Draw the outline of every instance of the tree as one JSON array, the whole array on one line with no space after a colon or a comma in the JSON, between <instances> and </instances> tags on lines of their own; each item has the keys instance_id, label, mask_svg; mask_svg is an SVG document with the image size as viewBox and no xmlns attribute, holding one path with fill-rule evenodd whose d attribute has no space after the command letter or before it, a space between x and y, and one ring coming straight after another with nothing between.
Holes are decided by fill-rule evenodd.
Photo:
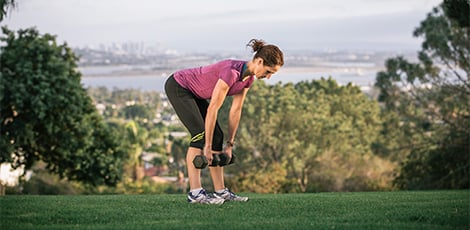
<instances>
[{"instance_id":1,"label":"tree","mask_svg":"<svg viewBox=\"0 0 470 230\"><path fill-rule=\"evenodd\" d=\"M326 191L383 189L390 187L391 181L390 172L393 168L389 163L374 154L372 146L377 141L382 123L379 114L380 110L378 104L370 99L356 87L351 85L340 86L331 78L317 81L282 84L280 83L270 86L258 81L250 90L243 109L243 115L237 136L237 147L234 151L237 155L240 163L227 168L237 175L232 183L248 191L267 192L303 192ZM257 188L262 184L273 184L274 191ZM227 123L221 119L221 124ZM263 176L269 179L262 180Z\"/></svg>"},{"instance_id":2,"label":"tree","mask_svg":"<svg viewBox=\"0 0 470 230\"><path fill-rule=\"evenodd\" d=\"M148 131L139 126L137 122L133 121L129 121L125 126L126 140L127 149L129 150L129 156L128 161L126 165L132 169L129 170L132 176L132 180L136 181L137 180L141 180L144 176L144 169L142 159L142 154L144 149L148 144Z\"/></svg>"},{"instance_id":3,"label":"tree","mask_svg":"<svg viewBox=\"0 0 470 230\"><path fill-rule=\"evenodd\" d=\"M397 149L408 150L408 155L395 182L400 188L417 189L470 188L470 182L470 115L470 84L469 80L470 64L470 18L470 0L446 0L439 6L433 9L414 31L414 36L424 38L422 49L418 54L419 63L410 63L402 57L391 58L386 61L386 71L377 73L376 85L381 91L379 100L384 103L385 109L398 115L396 126L402 131L401 144Z\"/></svg>"},{"instance_id":4,"label":"tree","mask_svg":"<svg viewBox=\"0 0 470 230\"><path fill-rule=\"evenodd\" d=\"M0 0L0 23L5 18L9 10L16 7L16 1L14 0Z\"/></svg>"},{"instance_id":5,"label":"tree","mask_svg":"<svg viewBox=\"0 0 470 230\"><path fill-rule=\"evenodd\" d=\"M81 74L77 70L77 64L78 59L66 44L58 45L54 36L49 34L41 35L33 28L13 32L3 26L2 31L0 53L0 99L1 103L0 112L0 163L9 162L15 168L24 166L27 170L37 161L44 161L47 165L48 170L68 179L81 181L94 185L104 184L113 185L117 183L121 176L123 151L110 130L97 112L80 81Z\"/></svg>"},{"instance_id":6,"label":"tree","mask_svg":"<svg viewBox=\"0 0 470 230\"><path fill-rule=\"evenodd\" d=\"M127 119L137 120L141 119L142 120L146 119L147 120L152 120L155 116L155 109L151 108L147 105L139 104L133 104L135 105L130 105L123 108L122 111L123 115L122 116Z\"/></svg>"}]
</instances>

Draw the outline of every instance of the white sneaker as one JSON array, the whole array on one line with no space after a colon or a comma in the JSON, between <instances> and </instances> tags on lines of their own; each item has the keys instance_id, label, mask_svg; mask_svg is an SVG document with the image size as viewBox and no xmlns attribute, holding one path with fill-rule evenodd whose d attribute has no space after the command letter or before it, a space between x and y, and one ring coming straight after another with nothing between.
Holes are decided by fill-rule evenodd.
<instances>
[{"instance_id":1,"label":"white sneaker","mask_svg":"<svg viewBox=\"0 0 470 230\"><path fill-rule=\"evenodd\" d=\"M226 201L237 201L244 202L248 201L248 199L250 198L246 197L239 196L232 192L227 188L225 188L223 192L220 193L216 192L214 194L215 197L223 199Z\"/></svg>"},{"instance_id":2,"label":"white sneaker","mask_svg":"<svg viewBox=\"0 0 470 230\"><path fill-rule=\"evenodd\" d=\"M223 204L225 200L221 198L215 197L211 197L208 195L207 195L205 190L203 189L195 196L194 197L190 191L188 194L188 202L191 203L210 204Z\"/></svg>"}]
</instances>

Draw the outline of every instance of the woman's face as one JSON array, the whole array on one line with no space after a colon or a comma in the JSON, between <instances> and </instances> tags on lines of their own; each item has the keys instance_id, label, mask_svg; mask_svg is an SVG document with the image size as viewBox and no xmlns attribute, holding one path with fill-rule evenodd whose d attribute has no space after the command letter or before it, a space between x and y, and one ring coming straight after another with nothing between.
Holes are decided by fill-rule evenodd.
<instances>
[{"instance_id":1,"label":"woman's face","mask_svg":"<svg viewBox=\"0 0 470 230\"><path fill-rule=\"evenodd\" d=\"M260 58L255 61L256 65L254 73L257 79L262 79L267 78L265 79L270 79L272 75L276 73L281 67L280 65L277 65L273 67L271 66L266 66L261 58Z\"/></svg>"}]
</instances>

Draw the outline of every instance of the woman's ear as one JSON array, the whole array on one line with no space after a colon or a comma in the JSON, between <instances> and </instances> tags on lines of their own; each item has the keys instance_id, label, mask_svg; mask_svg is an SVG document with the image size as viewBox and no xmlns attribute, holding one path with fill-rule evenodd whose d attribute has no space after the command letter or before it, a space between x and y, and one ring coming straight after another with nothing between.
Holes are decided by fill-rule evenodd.
<instances>
[{"instance_id":1,"label":"woman's ear","mask_svg":"<svg viewBox=\"0 0 470 230\"><path fill-rule=\"evenodd\" d=\"M259 65L263 66L264 62L265 61L261 58L259 57L257 58L256 58L255 62L258 66Z\"/></svg>"}]
</instances>

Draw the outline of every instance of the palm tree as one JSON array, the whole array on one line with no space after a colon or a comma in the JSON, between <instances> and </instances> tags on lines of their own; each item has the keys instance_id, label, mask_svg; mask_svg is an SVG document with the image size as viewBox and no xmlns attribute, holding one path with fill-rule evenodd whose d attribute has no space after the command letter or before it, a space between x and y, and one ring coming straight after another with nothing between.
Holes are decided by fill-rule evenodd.
<instances>
[{"instance_id":1,"label":"palm tree","mask_svg":"<svg viewBox=\"0 0 470 230\"><path fill-rule=\"evenodd\" d=\"M132 173L132 177L133 181L140 180L144 177L144 170L142 161L141 156L143 149L146 145L146 142L148 138L148 132L140 127L135 121L129 121L125 127L127 131L127 140L129 143L129 155L130 153L128 165L131 168Z\"/></svg>"}]
</instances>

